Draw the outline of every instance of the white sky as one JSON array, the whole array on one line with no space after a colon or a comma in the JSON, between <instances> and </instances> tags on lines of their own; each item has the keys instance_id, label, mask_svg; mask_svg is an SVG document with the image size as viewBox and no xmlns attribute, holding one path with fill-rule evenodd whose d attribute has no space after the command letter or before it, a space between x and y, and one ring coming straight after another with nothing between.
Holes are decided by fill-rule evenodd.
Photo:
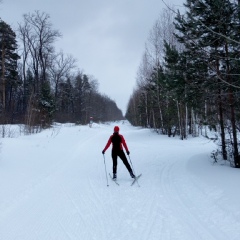
<instances>
[{"instance_id":1,"label":"white sky","mask_svg":"<svg viewBox=\"0 0 240 240\"><path fill-rule=\"evenodd\" d=\"M2 0L0 6L0 17L15 30L17 28L17 24L23 22L23 14L32 13L36 10L49 14L53 29L59 30L63 36L55 44L57 51L61 50L66 54L70 54L78 60L78 68L88 75L92 75L99 81L99 91L104 94L115 100L119 108L125 113L128 101L136 84L136 75L150 30L165 6L161 0L78 0ZM184 0L174 0L170 1L166 0L165 2L175 6L176 9L181 8Z\"/></svg>"}]
</instances>

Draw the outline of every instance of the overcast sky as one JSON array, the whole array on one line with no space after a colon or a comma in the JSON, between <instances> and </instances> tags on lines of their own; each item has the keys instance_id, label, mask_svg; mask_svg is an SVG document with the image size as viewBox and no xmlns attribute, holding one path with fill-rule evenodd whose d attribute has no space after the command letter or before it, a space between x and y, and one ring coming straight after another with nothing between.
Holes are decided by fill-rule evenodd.
<instances>
[{"instance_id":1,"label":"overcast sky","mask_svg":"<svg viewBox=\"0 0 240 240\"><path fill-rule=\"evenodd\" d=\"M36 10L49 14L53 29L59 30L63 36L55 43L56 51L62 50L65 54L71 54L78 62L78 68L88 75L92 75L99 81L99 91L104 94L108 95L111 99L115 100L119 108L125 113L128 101L136 84L136 74L141 61L142 55L145 49L145 44L149 35L150 30L160 14L162 8L166 8L162 0L60 0L2 0L0 6L0 17L15 30L17 28L17 24L23 22L23 14L28 13L32 13ZM184 0L166 0L165 2L175 6L176 9L182 8Z\"/></svg>"}]
</instances>

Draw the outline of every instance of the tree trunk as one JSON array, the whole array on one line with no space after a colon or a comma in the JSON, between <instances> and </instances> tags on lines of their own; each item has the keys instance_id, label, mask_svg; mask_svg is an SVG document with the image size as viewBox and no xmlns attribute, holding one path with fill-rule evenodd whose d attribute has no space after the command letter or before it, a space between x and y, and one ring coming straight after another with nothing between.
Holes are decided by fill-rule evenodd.
<instances>
[{"instance_id":1,"label":"tree trunk","mask_svg":"<svg viewBox=\"0 0 240 240\"><path fill-rule=\"evenodd\" d=\"M6 88L5 73L5 52L4 43L3 41L2 48L2 54L1 59L2 57L1 61L2 59L2 71L1 75L2 81L2 104L3 112L5 112L6 106Z\"/></svg>"},{"instance_id":2,"label":"tree trunk","mask_svg":"<svg viewBox=\"0 0 240 240\"><path fill-rule=\"evenodd\" d=\"M222 156L224 160L227 160L227 154L226 147L225 134L224 123L223 114L223 110L221 96L221 91L219 88L218 98L218 102L219 116L219 120L221 132L220 134L221 136L221 141L222 145L221 143L222 151Z\"/></svg>"},{"instance_id":3,"label":"tree trunk","mask_svg":"<svg viewBox=\"0 0 240 240\"><path fill-rule=\"evenodd\" d=\"M233 139L233 147L234 153L233 151L235 167L238 168L240 168L240 160L238 154L239 156L238 149L237 135L236 124L235 115L234 98L232 88L230 85L229 94L229 102L231 114L231 120ZM227 79L230 84L231 82L230 72L229 59L228 45L226 42L225 47L225 48L227 59L226 63L227 65Z\"/></svg>"}]
</instances>

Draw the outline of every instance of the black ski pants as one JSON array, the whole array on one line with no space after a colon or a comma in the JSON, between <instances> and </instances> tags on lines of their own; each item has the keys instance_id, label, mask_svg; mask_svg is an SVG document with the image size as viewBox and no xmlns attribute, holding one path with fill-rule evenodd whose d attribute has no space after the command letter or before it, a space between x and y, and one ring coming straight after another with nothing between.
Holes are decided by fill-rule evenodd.
<instances>
[{"instance_id":1,"label":"black ski pants","mask_svg":"<svg viewBox=\"0 0 240 240\"><path fill-rule=\"evenodd\" d=\"M116 151L112 150L112 154L113 166L113 173L117 173L117 157L119 156L120 158L123 162L130 174L131 172L132 174L132 169L129 163L123 150Z\"/></svg>"}]
</instances>

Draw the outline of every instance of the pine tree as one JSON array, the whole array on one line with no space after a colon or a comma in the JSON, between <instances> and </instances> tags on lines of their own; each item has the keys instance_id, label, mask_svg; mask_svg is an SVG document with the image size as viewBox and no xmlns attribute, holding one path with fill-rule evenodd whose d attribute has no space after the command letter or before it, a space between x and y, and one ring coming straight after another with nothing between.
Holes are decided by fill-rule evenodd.
<instances>
[{"instance_id":1,"label":"pine tree","mask_svg":"<svg viewBox=\"0 0 240 240\"><path fill-rule=\"evenodd\" d=\"M15 33L8 24L1 20L0 21L0 85L1 83L0 92L1 97L0 99L1 107L0 105L2 113L7 111L6 107L11 98L9 96L12 94L9 94L12 89L13 86L17 85L18 76L17 65L17 60L20 58L16 52L17 48L16 35Z\"/></svg>"},{"instance_id":2,"label":"pine tree","mask_svg":"<svg viewBox=\"0 0 240 240\"><path fill-rule=\"evenodd\" d=\"M187 12L185 16L178 14L175 25L179 32L176 37L184 44L187 51L194 61L195 69L197 69L196 60L208 63L207 75L205 75L203 84L208 91L214 96L216 96L216 101L218 104L218 110L220 118L219 123L221 127L222 149L223 158L226 159L227 157L225 141L225 120L230 119L231 123L233 142L233 153L236 167L240 167L238 160L238 152L236 132L235 107L234 104L235 102L234 95L232 71L236 61L239 57L239 18L236 9L236 5L233 1L223 0L217 0L213 1L209 0L187 0L186 4ZM230 111L229 114L224 108L223 103L228 102ZM226 94L229 98L225 98Z\"/></svg>"}]
</instances>

